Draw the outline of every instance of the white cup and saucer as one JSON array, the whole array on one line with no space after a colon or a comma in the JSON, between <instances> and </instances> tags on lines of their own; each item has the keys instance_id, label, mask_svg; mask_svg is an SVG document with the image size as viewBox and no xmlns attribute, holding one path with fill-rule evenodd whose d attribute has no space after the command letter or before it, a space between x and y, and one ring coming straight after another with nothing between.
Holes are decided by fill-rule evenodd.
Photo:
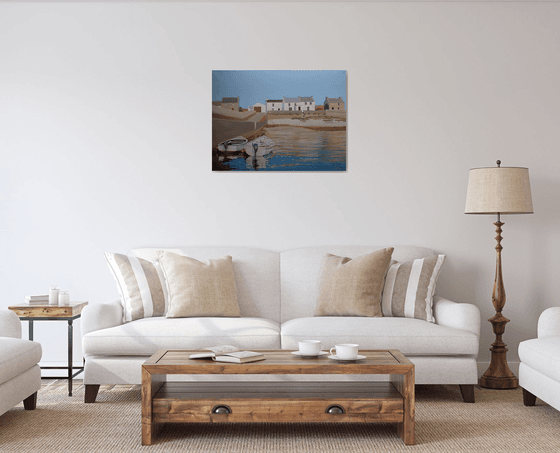
<instances>
[{"instance_id":1,"label":"white cup and saucer","mask_svg":"<svg viewBox=\"0 0 560 453\"><path fill-rule=\"evenodd\" d=\"M352 361L365 359L367 357L358 354L359 350L359 344L340 344L330 349L330 354L332 354L327 357L330 359L344 361ZM335 353L332 352L335 350Z\"/></svg>"},{"instance_id":2,"label":"white cup and saucer","mask_svg":"<svg viewBox=\"0 0 560 453\"><path fill-rule=\"evenodd\" d=\"M328 355L328 352L322 351L323 343L319 340L303 340L298 342L299 350L292 352L292 354L298 356L306 358L310 358L323 356Z\"/></svg>"}]
</instances>

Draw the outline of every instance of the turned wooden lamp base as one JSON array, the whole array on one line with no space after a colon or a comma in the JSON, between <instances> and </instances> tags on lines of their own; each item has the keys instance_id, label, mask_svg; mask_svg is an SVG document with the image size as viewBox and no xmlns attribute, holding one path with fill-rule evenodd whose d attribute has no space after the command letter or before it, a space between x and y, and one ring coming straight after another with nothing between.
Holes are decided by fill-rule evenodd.
<instances>
[{"instance_id":1,"label":"turned wooden lamp base","mask_svg":"<svg viewBox=\"0 0 560 453\"><path fill-rule=\"evenodd\" d=\"M479 380L479 385L484 388L497 389L515 389L519 387L518 381L517 377L513 376L510 378L492 377L488 377L482 376Z\"/></svg>"},{"instance_id":2,"label":"turned wooden lamp base","mask_svg":"<svg viewBox=\"0 0 560 453\"><path fill-rule=\"evenodd\" d=\"M487 320L492 323L493 331L496 336L496 340L490 349L492 356L490 366L484 374L479 380L479 385L484 388L497 389L516 389L519 385L517 378L509 368L506 357L507 349L505 344L502 340L502 336L505 331L505 326L509 320L503 316L499 311L495 316Z\"/></svg>"}]
</instances>

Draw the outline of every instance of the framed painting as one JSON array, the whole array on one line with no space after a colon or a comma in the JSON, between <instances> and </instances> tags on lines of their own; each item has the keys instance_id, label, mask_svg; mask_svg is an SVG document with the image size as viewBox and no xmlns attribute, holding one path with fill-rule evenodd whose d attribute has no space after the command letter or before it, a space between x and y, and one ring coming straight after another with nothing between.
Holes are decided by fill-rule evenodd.
<instances>
[{"instance_id":1,"label":"framed painting","mask_svg":"<svg viewBox=\"0 0 560 453\"><path fill-rule=\"evenodd\" d=\"M334 70L323 71L261 70L214 70L212 74L212 171L345 171L347 155L347 130L346 71Z\"/></svg>"}]
</instances>

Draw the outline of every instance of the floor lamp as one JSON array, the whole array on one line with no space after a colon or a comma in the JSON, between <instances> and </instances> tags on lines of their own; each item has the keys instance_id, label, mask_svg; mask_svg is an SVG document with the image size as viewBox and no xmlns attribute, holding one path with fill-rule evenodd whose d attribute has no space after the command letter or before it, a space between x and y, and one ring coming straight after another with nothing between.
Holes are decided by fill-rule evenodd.
<instances>
[{"instance_id":1,"label":"floor lamp","mask_svg":"<svg viewBox=\"0 0 560 453\"><path fill-rule=\"evenodd\" d=\"M501 253L502 227L504 223L500 221L501 214L532 214L533 210L528 168L515 167L500 167L501 161L497 160L497 167L477 168L470 170L469 176L465 214L484 214L497 215L496 230L496 238L497 244L495 248L497 253L496 270L492 299L496 314L488 320L492 325L496 339L491 348L492 355L489 367L479 381L480 387L496 389L513 389L518 387L518 379L509 368L506 357L507 350L506 345L502 340L506 324L510 321L501 314L506 301L505 291L502 276Z\"/></svg>"}]
</instances>

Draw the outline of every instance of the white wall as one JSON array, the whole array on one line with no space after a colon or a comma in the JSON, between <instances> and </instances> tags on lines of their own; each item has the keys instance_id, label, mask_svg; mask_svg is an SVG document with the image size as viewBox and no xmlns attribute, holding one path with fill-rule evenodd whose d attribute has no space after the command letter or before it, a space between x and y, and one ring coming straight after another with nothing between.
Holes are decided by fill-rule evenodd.
<instances>
[{"instance_id":1,"label":"white wall","mask_svg":"<svg viewBox=\"0 0 560 453\"><path fill-rule=\"evenodd\" d=\"M24 294L44 292L52 283L70 291L73 298L97 303L117 296L116 287L101 254L106 251L124 252L140 246L243 245L279 250L310 245L348 244L375 245L411 244L430 247L448 255L437 293L455 300L478 304L485 320L493 314L491 300L495 262L493 217L463 215L468 174L470 167L492 166L499 157L505 166L529 166L532 181L535 215L504 217L504 277L508 298L504 314L511 319L506 332L510 361L515 362L518 341L535 336L537 317L548 306L559 305L560 279L559 189L560 59L560 5L556 3L164 3L39 3L0 3L0 272L3 307L22 301ZM211 173L211 71L215 69L344 69L348 75L348 171L344 173ZM61 325L44 324L36 328L36 339L43 344L45 361L65 360L66 329ZM222 23L248 24L272 18L277 22L290 22L297 31L282 38L257 36L245 25L233 32ZM480 361L487 361L492 337L490 324L484 321ZM336 20L337 32L322 32L322 24Z\"/></svg>"}]
</instances>

